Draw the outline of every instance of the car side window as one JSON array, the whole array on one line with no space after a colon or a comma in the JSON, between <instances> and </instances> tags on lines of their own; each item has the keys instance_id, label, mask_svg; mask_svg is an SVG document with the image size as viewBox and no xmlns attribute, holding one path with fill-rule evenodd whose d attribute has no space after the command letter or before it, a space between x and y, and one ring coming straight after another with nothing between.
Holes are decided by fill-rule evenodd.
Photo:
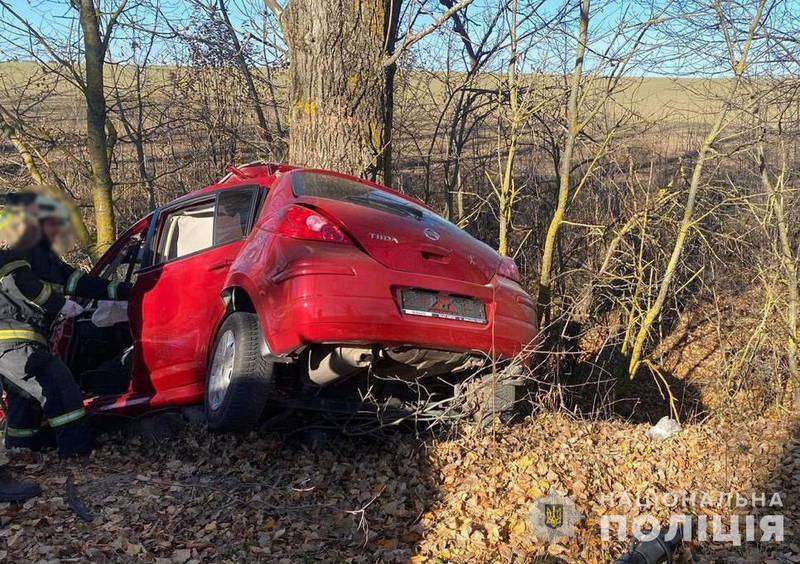
<instances>
[{"instance_id":1,"label":"car side window","mask_svg":"<svg viewBox=\"0 0 800 564\"><path fill-rule=\"evenodd\" d=\"M218 196L216 218L214 228L214 245L220 245L240 240L248 234L253 210L253 199L256 193L255 189L247 189L243 190L233 190L220 192Z\"/></svg>"},{"instance_id":2,"label":"car side window","mask_svg":"<svg viewBox=\"0 0 800 564\"><path fill-rule=\"evenodd\" d=\"M160 233L156 260L156 264L162 263L195 253L214 246L214 225L215 205L214 201L206 201L169 212L163 221Z\"/></svg>"}]
</instances>

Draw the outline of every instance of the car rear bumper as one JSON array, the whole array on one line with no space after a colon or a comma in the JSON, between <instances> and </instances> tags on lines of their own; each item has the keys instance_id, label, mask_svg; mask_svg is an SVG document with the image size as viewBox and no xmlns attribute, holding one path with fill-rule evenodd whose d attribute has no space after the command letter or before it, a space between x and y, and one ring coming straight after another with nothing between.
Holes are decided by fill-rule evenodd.
<instances>
[{"instance_id":1,"label":"car rear bumper","mask_svg":"<svg viewBox=\"0 0 800 564\"><path fill-rule=\"evenodd\" d=\"M318 244L311 254L268 273L257 307L270 351L278 355L287 354L304 345L320 343L385 345L408 345L424 348L471 352L508 359L529 349L537 333L534 301L516 283L497 276L486 285L475 284L433 276L388 269L352 247ZM417 288L480 299L485 303L488 321L484 324L423 317L404 314L399 306L398 293L401 288Z\"/></svg>"}]
</instances>

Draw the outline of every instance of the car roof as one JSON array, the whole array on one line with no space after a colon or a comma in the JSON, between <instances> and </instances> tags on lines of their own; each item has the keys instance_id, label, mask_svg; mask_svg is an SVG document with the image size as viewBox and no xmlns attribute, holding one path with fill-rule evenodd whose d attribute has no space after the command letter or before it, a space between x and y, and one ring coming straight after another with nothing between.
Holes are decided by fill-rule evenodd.
<instances>
[{"instance_id":1,"label":"car roof","mask_svg":"<svg viewBox=\"0 0 800 564\"><path fill-rule=\"evenodd\" d=\"M348 179L386 191L435 212L432 208L417 198L382 185L375 182L330 170L295 166L283 163L276 163L260 161L237 166L232 165L227 168L227 174L214 184L205 187L188 193L166 204L164 208L170 207L195 198L202 195L249 185L257 184L271 188L282 174L298 170L324 174Z\"/></svg>"},{"instance_id":2,"label":"car roof","mask_svg":"<svg viewBox=\"0 0 800 564\"><path fill-rule=\"evenodd\" d=\"M260 161L237 166L232 165L227 168L227 173L219 180L213 184L185 194L167 203L164 208L170 207L203 195L256 183L271 186L277 179L277 173L281 173L298 168L289 165L263 162Z\"/></svg>"}]
</instances>

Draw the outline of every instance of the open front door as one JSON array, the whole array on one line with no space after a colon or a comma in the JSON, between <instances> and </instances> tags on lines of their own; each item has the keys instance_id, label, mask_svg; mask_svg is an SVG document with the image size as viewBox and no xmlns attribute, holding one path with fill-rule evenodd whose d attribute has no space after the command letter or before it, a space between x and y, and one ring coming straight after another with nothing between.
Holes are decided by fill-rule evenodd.
<instances>
[{"instance_id":1,"label":"open front door","mask_svg":"<svg viewBox=\"0 0 800 564\"><path fill-rule=\"evenodd\" d=\"M90 384L91 372L116 359L133 344L129 324L120 323L111 327L99 328L94 325L91 318L96 306L93 300L81 300L82 305L87 309L78 318L66 320L54 329L52 342L54 353L60 356L67 363L76 379L89 396L117 394L123 393L129 389L130 375L130 365L114 369L109 378L97 378L98 387ZM151 217L147 217L136 224L117 241L99 260L90 273L111 280L135 282L136 275L142 264L142 251Z\"/></svg>"}]
</instances>

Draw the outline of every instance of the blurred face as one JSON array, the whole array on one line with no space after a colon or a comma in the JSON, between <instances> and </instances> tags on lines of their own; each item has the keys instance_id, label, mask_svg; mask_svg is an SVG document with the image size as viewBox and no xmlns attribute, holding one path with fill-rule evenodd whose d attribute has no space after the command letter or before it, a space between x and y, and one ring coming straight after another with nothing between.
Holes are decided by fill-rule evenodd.
<instances>
[{"instance_id":1,"label":"blurred face","mask_svg":"<svg viewBox=\"0 0 800 564\"><path fill-rule=\"evenodd\" d=\"M60 219L54 218L48 218L41 221L42 232L44 236L50 243L52 245L56 244L63 230L64 224Z\"/></svg>"},{"instance_id":2,"label":"blurred face","mask_svg":"<svg viewBox=\"0 0 800 564\"><path fill-rule=\"evenodd\" d=\"M2 226L0 226L0 249L24 252L32 248L39 241L40 231L38 223L33 217L21 209L12 210L4 210Z\"/></svg>"}]
</instances>

